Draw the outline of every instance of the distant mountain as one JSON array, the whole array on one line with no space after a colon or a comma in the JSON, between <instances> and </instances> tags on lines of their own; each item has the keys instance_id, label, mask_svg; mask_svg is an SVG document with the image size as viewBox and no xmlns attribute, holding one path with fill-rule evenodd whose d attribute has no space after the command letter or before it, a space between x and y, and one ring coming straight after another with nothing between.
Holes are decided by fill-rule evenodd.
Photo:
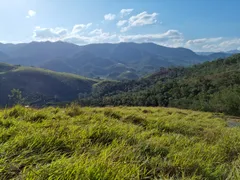
<instances>
[{"instance_id":1,"label":"distant mountain","mask_svg":"<svg viewBox=\"0 0 240 180\"><path fill-rule=\"evenodd\" d=\"M87 45L82 47L82 49L87 50L92 53L98 56L106 58L110 58L121 63L127 64L131 64L136 66L140 63L144 63L145 65L149 65L148 63L149 59L157 59L154 63L155 66L165 66L172 65L176 63L176 65L189 64L193 63L194 61L199 62L204 61L204 57L199 56L191 50L183 48L171 48L162 46L152 43L140 43L142 44L134 43L121 43L117 44L93 44Z\"/></svg>"},{"instance_id":2,"label":"distant mountain","mask_svg":"<svg viewBox=\"0 0 240 180\"><path fill-rule=\"evenodd\" d=\"M55 103L67 101L72 101L78 98L78 94L89 93L92 91L92 85L98 82L97 80L90 79L75 75L71 74L63 73L57 73L49 70L45 70L38 68L8 65L9 64L0 63L0 106L5 106L8 102L8 95L11 94L11 89L18 89L22 92L23 96L29 104L45 105L48 103Z\"/></svg>"},{"instance_id":3,"label":"distant mountain","mask_svg":"<svg viewBox=\"0 0 240 180\"><path fill-rule=\"evenodd\" d=\"M4 61L8 59L9 58L8 55L0 51L0 61Z\"/></svg>"},{"instance_id":4,"label":"distant mountain","mask_svg":"<svg viewBox=\"0 0 240 180\"><path fill-rule=\"evenodd\" d=\"M38 66L43 63L49 60L51 60L58 57L63 59L73 55L74 53L78 52L79 48L79 46L73 44L62 42L52 42L46 41L48 42L35 42L12 45L14 44L6 44L6 48L2 43L0 46L0 50L8 54L10 58L7 62L8 63L24 65L31 66Z\"/></svg>"},{"instance_id":5,"label":"distant mountain","mask_svg":"<svg viewBox=\"0 0 240 180\"><path fill-rule=\"evenodd\" d=\"M16 44L12 44L10 43L6 44L0 43L0 51L4 52L8 54L12 52L11 51L15 50L13 49L18 49L19 47L27 45L24 43Z\"/></svg>"},{"instance_id":6,"label":"distant mountain","mask_svg":"<svg viewBox=\"0 0 240 180\"><path fill-rule=\"evenodd\" d=\"M206 56L221 58L228 57L234 54L236 54L240 53L240 51L238 50L229 50L231 51L221 52L196 52L196 54Z\"/></svg>"},{"instance_id":7,"label":"distant mountain","mask_svg":"<svg viewBox=\"0 0 240 180\"><path fill-rule=\"evenodd\" d=\"M228 53L220 52L216 53L213 53L207 56L211 59L225 58L229 57L233 54Z\"/></svg>"},{"instance_id":8,"label":"distant mountain","mask_svg":"<svg viewBox=\"0 0 240 180\"><path fill-rule=\"evenodd\" d=\"M216 52L196 52L196 54L204 56L207 56Z\"/></svg>"},{"instance_id":9,"label":"distant mountain","mask_svg":"<svg viewBox=\"0 0 240 180\"><path fill-rule=\"evenodd\" d=\"M130 77L134 78L143 76L143 75L157 71L159 67L180 66L187 66L200 63L205 61L209 61L218 58L224 58L228 56L223 53L217 53L206 55L199 55L189 49L183 48L171 48L162 46L152 43L127 43L111 44L107 43L103 44L91 44L83 46L78 46L73 44L62 42L30 42L32 43L15 44L0 44L0 50L8 56L8 58L1 58L0 61L6 63L40 67L60 72L72 73L89 77L95 77L117 79L125 79L126 77Z\"/></svg>"},{"instance_id":10,"label":"distant mountain","mask_svg":"<svg viewBox=\"0 0 240 180\"><path fill-rule=\"evenodd\" d=\"M226 52L232 54L236 54L240 53L240 50L230 50L232 51L228 51Z\"/></svg>"}]
</instances>

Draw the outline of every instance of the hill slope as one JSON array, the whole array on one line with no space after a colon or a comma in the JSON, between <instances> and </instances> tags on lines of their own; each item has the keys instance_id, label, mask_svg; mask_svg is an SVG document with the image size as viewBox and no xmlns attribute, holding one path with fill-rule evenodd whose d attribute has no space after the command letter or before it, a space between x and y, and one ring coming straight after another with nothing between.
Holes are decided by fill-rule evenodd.
<instances>
[{"instance_id":1,"label":"hill slope","mask_svg":"<svg viewBox=\"0 0 240 180\"><path fill-rule=\"evenodd\" d=\"M35 68L16 66L12 66L5 64L0 64L0 105L5 106L8 102L8 96L11 92L12 89L19 89L23 94L27 101L34 104L37 103L38 105L45 104L50 101L58 102L67 101L71 101L77 99L79 93L87 93L91 92L92 86L97 81L95 80L85 78L75 75L61 73L57 73L52 71Z\"/></svg>"},{"instance_id":2,"label":"hill slope","mask_svg":"<svg viewBox=\"0 0 240 180\"><path fill-rule=\"evenodd\" d=\"M18 106L12 109L0 110L0 155L0 176L2 180L13 179L200 179L239 179L240 132L238 127L232 128L228 127L224 116L218 117L214 114L175 109L138 107L132 108L127 107L113 108L83 108L72 106L64 109L60 108L47 108L37 110Z\"/></svg>"},{"instance_id":3,"label":"hill slope","mask_svg":"<svg viewBox=\"0 0 240 180\"><path fill-rule=\"evenodd\" d=\"M212 62L208 62L188 68L179 67L173 68L162 68L160 71L140 80L123 82L104 82L97 85L92 93L91 97L81 100L81 105L101 105L99 106L110 105L148 106L168 106L184 108L189 108L198 110L211 111L224 112L229 114L240 115L240 54L224 59L220 59Z\"/></svg>"}]
</instances>

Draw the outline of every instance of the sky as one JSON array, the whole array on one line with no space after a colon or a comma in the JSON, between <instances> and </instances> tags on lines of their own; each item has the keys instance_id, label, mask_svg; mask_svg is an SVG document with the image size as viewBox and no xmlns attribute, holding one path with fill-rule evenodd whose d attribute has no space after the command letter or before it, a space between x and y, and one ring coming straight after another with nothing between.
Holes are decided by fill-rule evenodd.
<instances>
[{"instance_id":1,"label":"sky","mask_svg":"<svg viewBox=\"0 0 240 180\"><path fill-rule=\"evenodd\" d=\"M150 42L169 47L183 47L191 49L195 51L208 52L227 51L236 49L240 49L240 18L239 14L240 0L0 0L0 42L5 43L18 43L36 41L63 41L81 45L93 43L106 43L135 42L139 43Z\"/></svg>"}]
</instances>

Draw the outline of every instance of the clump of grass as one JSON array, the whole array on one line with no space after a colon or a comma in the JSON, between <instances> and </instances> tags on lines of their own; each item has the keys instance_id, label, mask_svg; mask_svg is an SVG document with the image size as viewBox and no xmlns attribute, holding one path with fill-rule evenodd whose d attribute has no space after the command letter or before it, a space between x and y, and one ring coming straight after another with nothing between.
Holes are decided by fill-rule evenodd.
<instances>
[{"instance_id":1,"label":"clump of grass","mask_svg":"<svg viewBox=\"0 0 240 180\"><path fill-rule=\"evenodd\" d=\"M113 111L114 110L109 109L105 109L107 110L104 110L104 115L111 118L117 119L121 119L122 116L118 113Z\"/></svg>"},{"instance_id":2,"label":"clump of grass","mask_svg":"<svg viewBox=\"0 0 240 180\"><path fill-rule=\"evenodd\" d=\"M9 110L8 114L5 116L6 118L9 117L17 118L21 116L24 116L25 115L27 110L22 106L18 105Z\"/></svg>"},{"instance_id":3,"label":"clump of grass","mask_svg":"<svg viewBox=\"0 0 240 180\"><path fill-rule=\"evenodd\" d=\"M10 120L8 118L7 120L3 119L5 120L0 120L0 127L3 127L7 129L8 128L9 128L15 124Z\"/></svg>"},{"instance_id":4,"label":"clump of grass","mask_svg":"<svg viewBox=\"0 0 240 180\"><path fill-rule=\"evenodd\" d=\"M144 113L152 113L152 111L145 109L141 111Z\"/></svg>"},{"instance_id":5,"label":"clump of grass","mask_svg":"<svg viewBox=\"0 0 240 180\"><path fill-rule=\"evenodd\" d=\"M33 122L41 122L49 117L45 114L41 112L41 113L36 112L36 113L31 114L28 118L28 121Z\"/></svg>"},{"instance_id":6,"label":"clump of grass","mask_svg":"<svg viewBox=\"0 0 240 180\"><path fill-rule=\"evenodd\" d=\"M79 116L79 115L83 114L83 112L80 107L80 106L75 103L72 103L67 109L67 115L71 117Z\"/></svg>"},{"instance_id":7,"label":"clump of grass","mask_svg":"<svg viewBox=\"0 0 240 180\"><path fill-rule=\"evenodd\" d=\"M147 122L146 119L143 118L132 114L127 116L123 119L124 122L133 123L131 124L146 126Z\"/></svg>"}]
</instances>

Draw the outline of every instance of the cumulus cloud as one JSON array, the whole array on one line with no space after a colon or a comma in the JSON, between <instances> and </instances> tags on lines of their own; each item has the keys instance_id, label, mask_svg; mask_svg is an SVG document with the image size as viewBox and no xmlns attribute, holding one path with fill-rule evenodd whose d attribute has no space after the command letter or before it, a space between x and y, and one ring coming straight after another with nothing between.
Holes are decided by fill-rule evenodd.
<instances>
[{"instance_id":1,"label":"cumulus cloud","mask_svg":"<svg viewBox=\"0 0 240 180\"><path fill-rule=\"evenodd\" d=\"M67 35L68 32L67 29L56 27L58 28L46 28L36 27L34 31L33 37L37 39L48 40L53 39L51 40L56 39L57 39Z\"/></svg>"},{"instance_id":2,"label":"cumulus cloud","mask_svg":"<svg viewBox=\"0 0 240 180\"><path fill-rule=\"evenodd\" d=\"M118 42L117 35L115 34L106 33L102 32L101 34L92 34L92 36L75 35L71 35L62 39L64 41L77 44L80 45L95 43L114 43Z\"/></svg>"},{"instance_id":3,"label":"cumulus cloud","mask_svg":"<svg viewBox=\"0 0 240 180\"><path fill-rule=\"evenodd\" d=\"M116 16L117 15L113 14L109 13L109 14L104 15L104 19L108 21L114 20Z\"/></svg>"},{"instance_id":4,"label":"cumulus cloud","mask_svg":"<svg viewBox=\"0 0 240 180\"><path fill-rule=\"evenodd\" d=\"M155 13L149 14L145 11L141 13L136 15L137 16L131 16L128 21L128 26L122 28L121 31L121 32L125 32L132 28L132 27L148 25L153 24L157 22L157 16L158 14L154 12Z\"/></svg>"},{"instance_id":5,"label":"cumulus cloud","mask_svg":"<svg viewBox=\"0 0 240 180\"><path fill-rule=\"evenodd\" d=\"M28 12L28 16L27 14L26 18L30 18L35 16L36 14L36 12L32 10L29 10Z\"/></svg>"},{"instance_id":6,"label":"cumulus cloud","mask_svg":"<svg viewBox=\"0 0 240 180\"><path fill-rule=\"evenodd\" d=\"M117 35L113 33L113 34L107 32L103 32L103 30L101 29L95 29L88 33L87 32L79 33L75 33L79 30L84 26L76 26L76 24L73 28L77 29L78 30L77 31L74 30L70 31L66 29L57 27L58 28L46 28L36 27L33 34L33 39L37 41L57 41L61 40L62 41L74 43L80 45L94 43L104 43L111 42L113 43L118 42L118 37ZM85 28L88 26L83 27Z\"/></svg>"},{"instance_id":7,"label":"cumulus cloud","mask_svg":"<svg viewBox=\"0 0 240 180\"><path fill-rule=\"evenodd\" d=\"M73 33L78 33L83 31L84 30L88 29L92 24L93 23L89 23L87 24L77 24L73 27L72 32Z\"/></svg>"},{"instance_id":8,"label":"cumulus cloud","mask_svg":"<svg viewBox=\"0 0 240 180\"><path fill-rule=\"evenodd\" d=\"M184 40L182 33L176 30L168 30L168 31L164 33L150 34L146 34L128 35L123 35L119 36L120 41L123 42L153 42L158 44L167 46L176 47L181 46Z\"/></svg>"},{"instance_id":9,"label":"cumulus cloud","mask_svg":"<svg viewBox=\"0 0 240 180\"><path fill-rule=\"evenodd\" d=\"M99 35L103 33L103 30L101 29L96 29L92 31L88 34L93 35Z\"/></svg>"},{"instance_id":10,"label":"cumulus cloud","mask_svg":"<svg viewBox=\"0 0 240 180\"><path fill-rule=\"evenodd\" d=\"M73 27L74 28L68 29L60 27L52 28L35 27L33 34L33 40L40 41L60 41L58 40L74 43L80 45L95 43L107 43L130 42L135 42L139 43L146 42L152 42L161 45L171 47L185 47L194 50L194 51L211 52L227 51L236 49L240 49L240 38L230 38L218 37L204 38L185 40L183 34L177 30L169 30L165 32L161 33L137 34L132 34L132 35L120 33L116 34L116 33L105 32L100 28L94 29L90 31L86 30L93 24L89 23L87 24L78 24ZM125 24L126 22L122 23Z\"/></svg>"},{"instance_id":11,"label":"cumulus cloud","mask_svg":"<svg viewBox=\"0 0 240 180\"><path fill-rule=\"evenodd\" d=\"M232 39L226 40L222 42L221 42L219 46L224 47L234 47L232 46L236 47L235 46L240 46L240 38L236 38ZM236 48L238 49L240 47Z\"/></svg>"},{"instance_id":12,"label":"cumulus cloud","mask_svg":"<svg viewBox=\"0 0 240 180\"><path fill-rule=\"evenodd\" d=\"M120 27L127 23L127 20L121 20L119 21L118 21L116 25L119 27Z\"/></svg>"},{"instance_id":13,"label":"cumulus cloud","mask_svg":"<svg viewBox=\"0 0 240 180\"><path fill-rule=\"evenodd\" d=\"M221 38L223 37L218 37L216 38L204 38L200 39L188 40L186 43L186 45L190 45L188 46L201 44L210 43L218 42L223 39Z\"/></svg>"},{"instance_id":14,"label":"cumulus cloud","mask_svg":"<svg viewBox=\"0 0 240 180\"><path fill-rule=\"evenodd\" d=\"M228 38L220 37L216 37L214 38L206 38L189 40L185 43L185 47L188 48L192 49L196 51L209 51L216 52L223 51L227 51L239 48L240 46L240 38Z\"/></svg>"},{"instance_id":15,"label":"cumulus cloud","mask_svg":"<svg viewBox=\"0 0 240 180\"><path fill-rule=\"evenodd\" d=\"M120 11L120 15L122 19L123 17L128 15L132 13L131 12L134 10L132 9L123 9Z\"/></svg>"}]
</instances>

